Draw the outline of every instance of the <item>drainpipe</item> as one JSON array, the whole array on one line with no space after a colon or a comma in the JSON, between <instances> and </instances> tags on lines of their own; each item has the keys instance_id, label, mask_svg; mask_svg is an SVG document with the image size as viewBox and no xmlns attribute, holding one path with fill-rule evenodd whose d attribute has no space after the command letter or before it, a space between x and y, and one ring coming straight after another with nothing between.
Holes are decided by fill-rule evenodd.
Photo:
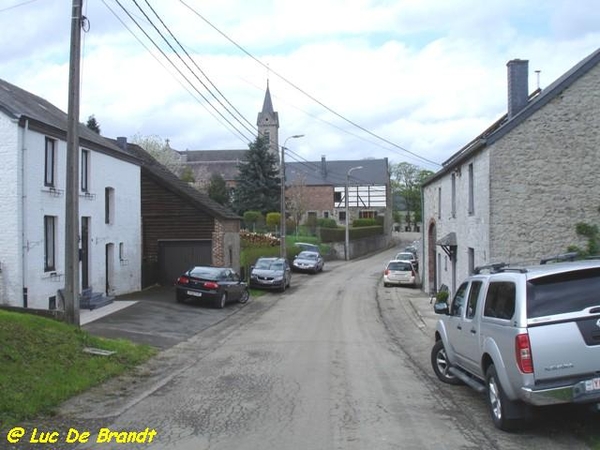
<instances>
[{"instance_id":1,"label":"drainpipe","mask_svg":"<svg viewBox=\"0 0 600 450\"><path fill-rule=\"evenodd\" d=\"M28 294L26 284L26 270L27 266L26 261L27 249L26 218L26 211L25 207L26 203L26 190L27 186L26 181L25 163L27 147L26 140L29 128L29 121L27 118L23 127L22 144L22 151L20 164L21 180L21 240L21 245L22 281L21 285L23 294L23 307L28 309Z\"/></svg>"}]
</instances>

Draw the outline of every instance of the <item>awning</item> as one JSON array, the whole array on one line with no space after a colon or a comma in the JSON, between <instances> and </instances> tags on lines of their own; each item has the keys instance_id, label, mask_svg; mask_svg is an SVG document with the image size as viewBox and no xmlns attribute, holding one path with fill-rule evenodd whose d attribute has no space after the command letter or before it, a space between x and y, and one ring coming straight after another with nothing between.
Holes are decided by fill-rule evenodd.
<instances>
[{"instance_id":1,"label":"awning","mask_svg":"<svg viewBox=\"0 0 600 450\"><path fill-rule=\"evenodd\" d=\"M442 238L437 241L436 244L442 247L446 254L453 260L455 259L456 253L457 241L455 232L450 232Z\"/></svg>"}]
</instances>

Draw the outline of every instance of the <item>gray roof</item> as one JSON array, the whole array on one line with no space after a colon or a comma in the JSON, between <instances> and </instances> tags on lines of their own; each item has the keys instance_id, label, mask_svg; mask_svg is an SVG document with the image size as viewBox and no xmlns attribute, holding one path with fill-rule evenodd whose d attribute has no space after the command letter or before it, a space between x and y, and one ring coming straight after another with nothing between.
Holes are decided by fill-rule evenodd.
<instances>
[{"instance_id":1,"label":"gray roof","mask_svg":"<svg viewBox=\"0 0 600 450\"><path fill-rule=\"evenodd\" d=\"M248 149L244 149L242 150L194 150L178 151L185 158L186 162L236 162L244 160Z\"/></svg>"},{"instance_id":2,"label":"gray roof","mask_svg":"<svg viewBox=\"0 0 600 450\"><path fill-rule=\"evenodd\" d=\"M349 169L360 166L363 168L351 172L350 179L350 184L371 185L387 185L389 181L389 177L388 158L382 159L345 160L339 161L327 161L323 159L317 162L285 162L286 184L289 185L296 183L301 183L308 186L326 185L333 186L343 186L346 184L347 174Z\"/></svg>"},{"instance_id":3,"label":"gray roof","mask_svg":"<svg viewBox=\"0 0 600 450\"><path fill-rule=\"evenodd\" d=\"M4 80L0 79L0 111L19 121L21 127L26 125L31 129L67 141L68 118L67 114L46 100L9 83ZM138 164L140 163L129 154L121 149L109 140L89 129L85 125L80 123L78 129L80 145L106 154Z\"/></svg>"},{"instance_id":4,"label":"gray roof","mask_svg":"<svg viewBox=\"0 0 600 450\"><path fill-rule=\"evenodd\" d=\"M149 177L159 184L177 195L186 199L193 204L199 209L205 211L214 217L226 219L240 220L242 218L228 208L214 201L207 195L190 186L188 183L180 179L168 169L137 144L133 144L127 143L127 152L131 153L142 162L142 174ZM112 141L117 144L116 140Z\"/></svg>"},{"instance_id":5,"label":"gray roof","mask_svg":"<svg viewBox=\"0 0 600 450\"><path fill-rule=\"evenodd\" d=\"M427 185L453 170L453 168L459 165L466 159L497 141L534 114L552 100L560 95L576 81L600 62L600 48L599 48L581 61L543 90L536 90L529 98L528 104L519 113L509 120L507 114L504 115L482 133L462 148L443 163L443 168L427 180L423 185Z\"/></svg>"}]
</instances>

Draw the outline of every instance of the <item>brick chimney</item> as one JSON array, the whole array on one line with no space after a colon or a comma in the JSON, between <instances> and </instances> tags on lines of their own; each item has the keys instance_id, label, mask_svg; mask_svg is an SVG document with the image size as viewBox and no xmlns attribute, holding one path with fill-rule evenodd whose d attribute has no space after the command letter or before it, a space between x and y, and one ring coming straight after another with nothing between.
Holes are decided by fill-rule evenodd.
<instances>
[{"instance_id":1,"label":"brick chimney","mask_svg":"<svg viewBox=\"0 0 600 450\"><path fill-rule=\"evenodd\" d=\"M528 104L528 60L513 59L507 63L508 71L508 119L510 120L522 110Z\"/></svg>"}]
</instances>

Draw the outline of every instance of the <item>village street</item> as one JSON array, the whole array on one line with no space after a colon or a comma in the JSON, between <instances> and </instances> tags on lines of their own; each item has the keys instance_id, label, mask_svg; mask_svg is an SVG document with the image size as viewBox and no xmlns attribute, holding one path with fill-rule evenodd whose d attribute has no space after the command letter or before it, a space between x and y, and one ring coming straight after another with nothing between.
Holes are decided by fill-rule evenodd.
<instances>
[{"instance_id":1,"label":"village street","mask_svg":"<svg viewBox=\"0 0 600 450\"><path fill-rule=\"evenodd\" d=\"M273 293L253 300L237 312L161 354L156 361L162 365L161 380L144 388L144 378L111 384L66 404L59 419L64 426L92 432L89 443L63 446L69 448L221 449L361 449L486 448L509 449L586 448L572 431L595 419L587 416L579 417L563 410L549 412L523 432L512 434L497 431L488 416L483 397L466 387L447 386L438 382L430 368L429 357L435 320L428 298L415 288L382 288L381 269L397 248L364 259L333 264L323 274L295 276L293 288L283 294ZM96 434L102 427L117 432L155 430L152 442L119 444L98 443ZM152 378L152 363L148 369L148 378Z\"/></svg>"}]
</instances>

